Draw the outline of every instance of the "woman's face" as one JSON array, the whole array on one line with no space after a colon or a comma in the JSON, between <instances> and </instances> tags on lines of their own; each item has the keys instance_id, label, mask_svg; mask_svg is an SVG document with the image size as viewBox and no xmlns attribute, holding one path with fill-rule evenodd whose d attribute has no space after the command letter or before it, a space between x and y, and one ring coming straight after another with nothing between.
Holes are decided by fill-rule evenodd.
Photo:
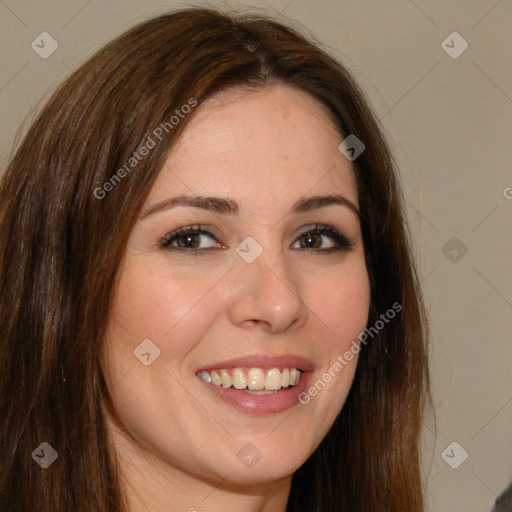
<instances>
[{"instance_id":1,"label":"woman's face","mask_svg":"<svg viewBox=\"0 0 512 512\"><path fill-rule=\"evenodd\" d=\"M334 364L352 345L366 325L369 307L369 288L358 215L358 194L351 164L338 149L342 139L314 98L284 86L273 86L253 92L225 91L199 107L166 161L131 234L120 270L105 348L105 374L114 410L108 413L108 423L119 451L136 467L179 480L180 476L239 484L262 483L288 478L313 452L332 425L343 406L352 383L358 357L346 362L341 370ZM307 393L316 384L317 393Z\"/></svg>"}]
</instances>

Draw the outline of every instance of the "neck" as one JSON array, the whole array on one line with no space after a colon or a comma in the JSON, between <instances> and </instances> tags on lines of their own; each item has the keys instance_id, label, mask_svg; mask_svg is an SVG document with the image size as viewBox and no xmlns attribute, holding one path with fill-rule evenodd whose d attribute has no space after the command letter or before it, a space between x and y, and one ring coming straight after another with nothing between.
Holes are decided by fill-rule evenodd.
<instances>
[{"instance_id":1,"label":"neck","mask_svg":"<svg viewBox=\"0 0 512 512\"><path fill-rule=\"evenodd\" d=\"M145 473L143 479L139 471L123 471L124 490L128 505L128 512L167 512L171 510L181 510L189 512L201 512L205 510L209 512L238 512L242 510L249 512L285 512L291 483L291 477L284 480L242 486L232 483L227 474L225 480L213 481L207 481L198 479L186 474L168 470L164 473L155 467L153 472Z\"/></svg>"},{"instance_id":2,"label":"neck","mask_svg":"<svg viewBox=\"0 0 512 512\"><path fill-rule=\"evenodd\" d=\"M140 480L135 483L132 479L124 488L128 506L128 512L167 512L171 510L181 510L189 512L201 512L207 510L211 512L239 512L243 510L249 512L285 512L291 482L278 481L271 483L241 487L232 485L226 480L215 483L199 482L193 479L187 482L183 478L178 482L175 478L165 483L161 476L157 483L145 479L146 486L142 489Z\"/></svg>"}]
</instances>

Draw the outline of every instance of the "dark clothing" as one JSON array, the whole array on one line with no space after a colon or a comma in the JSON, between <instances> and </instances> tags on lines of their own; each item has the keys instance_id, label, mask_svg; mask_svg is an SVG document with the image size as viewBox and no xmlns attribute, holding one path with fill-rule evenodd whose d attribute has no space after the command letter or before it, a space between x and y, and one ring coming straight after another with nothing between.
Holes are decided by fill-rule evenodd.
<instances>
[{"instance_id":1,"label":"dark clothing","mask_svg":"<svg viewBox=\"0 0 512 512\"><path fill-rule=\"evenodd\" d=\"M496 500L495 507L491 512L512 512L512 483Z\"/></svg>"}]
</instances>

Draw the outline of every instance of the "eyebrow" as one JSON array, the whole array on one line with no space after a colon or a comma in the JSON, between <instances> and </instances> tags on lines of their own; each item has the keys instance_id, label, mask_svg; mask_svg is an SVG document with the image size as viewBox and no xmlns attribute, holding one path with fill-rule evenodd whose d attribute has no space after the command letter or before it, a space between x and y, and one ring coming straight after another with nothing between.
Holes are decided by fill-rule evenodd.
<instances>
[{"instance_id":1,"label":"eyebrow","mask_svg":"<svg viewBox=\"0 0 512 512\"><path fill-rule=\"evenodd\" d=\"M218 197L181 195L167 199L147 208L141 215L142 220L154 214L180 206L193 207L212 211L219 214L239 214L239 206L237 202L231 199ZM335 195L322 196L302 197L291 207L291 213L299 214L333 205L339 205L347 207L360 218L360 213L356 205L341 194L333 194Z\"/></svg>"}]
</instances>

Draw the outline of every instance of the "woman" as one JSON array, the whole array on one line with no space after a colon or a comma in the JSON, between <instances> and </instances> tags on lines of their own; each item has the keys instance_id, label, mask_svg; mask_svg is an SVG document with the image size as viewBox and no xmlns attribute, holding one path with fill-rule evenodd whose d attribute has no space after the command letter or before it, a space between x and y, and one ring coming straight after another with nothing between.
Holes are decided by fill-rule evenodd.
<instances>
[{"instance_id":1,"label":"woman","mask_svg":"<svg viewBox=\"0 0 512 512\"><path fill-rule=\"evenodd\" d=\"M3 512L40 511L244 510L279 511L424 511L418 445L424 407L429 399L425 314L407 236L399 186L386 145L366 101L346 70L303 36L267 18L225 16L215 10L192 8L161 16L133 28L98 52L58 89L34 123L9 164L0 189L1 221L0 281L4 295L1 312L1 449L0 496Z\"/></svg>"}]
</instances>

